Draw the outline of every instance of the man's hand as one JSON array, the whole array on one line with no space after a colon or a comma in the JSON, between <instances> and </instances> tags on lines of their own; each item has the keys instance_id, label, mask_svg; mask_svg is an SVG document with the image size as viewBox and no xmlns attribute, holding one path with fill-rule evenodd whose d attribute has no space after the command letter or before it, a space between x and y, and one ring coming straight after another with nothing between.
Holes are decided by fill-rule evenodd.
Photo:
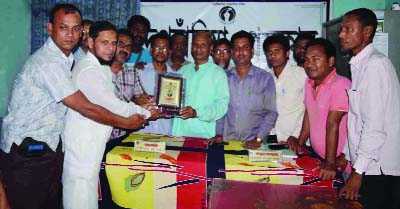
<instances>
[{"instance_id":1,"label":"man's hand","mask_svg":"<svg viewBox=\"0 0 400 209\"><path fill-rule=\"evenodd\" d=\"M182 64L176 63L172 63L171 67L174 71L178 71L182 66Z\"/></svg>"},{"instance_id":2,"label":"man's hand","mask_svg":"<svg viewBox=\"0 0 400 209\"><path fill-rule=\"evenodd\" d=\"M215 143L222 143L223 141L223 137L221 135L217 135L213 137L208 140L209 145L211 145Z\"/></svg>"},{"instance_id":3,"label":"man's hand","mask_svg":"<svg viewBox=\"0 0 400 209\"><path fill-rule=\"evenodd\" d=\"M146 64L148 63L145 62L138 62L135 67L136 67L137 70L143 70L144 69Z\"/></svg>"},{"instance_id":4,"label":"man's hand","mask_svg":"<svg viewBox=\"0 0 400 209\"><path fill-rule=\"evenodd\" d=\"M336 169L335 164L331 164L324 162L326 163L322 163L319 167L320 169L319 178L321 178L323 180L331 180L335 178L336 174Z\"/></svg>"},{"instance_id":5,"label":"man's hand","mask_svg":"<svg viewBox=\"0 0 400 209\"><path fill-rule=\"evenodd\" d=\"M361 186L362 180L362 175L357 173L354 171L352 171L352 172L344 187L340 190L339 195L339 197L344 197L345 199L354 200L358 200L359 194L359 190Z\"/></svg>"},{"instance_id":6,"label":"man's hand","mask_svg":"<svg viewBox=\"0 0 400 209\"><path fill-rule=\"evenodd\" d=\"M161 112L161 110L157 109L153 109L149 110L151 114L149 118L147 119L151 120L155 120L161 117L162 117Z\"/></svg>"},{"instance_id":7,"label":"man's hand","mask_svg":"<svg viewBox=\"0 0 400 209\"><path fill-rule=\"evenodd\" d=\"M299 141L296 137L290 136L287 140L288 148L292 150L294 153L298 154L300 151L301 149L301 145L300 147Z\"/></svg>"},{"instance_id":8,"label":"man's hand","mask_svg":"<svg viewBox=\"0 0 400 209\"><path fill-rule=\"evenodd\" d=\"M154 101L152 97L148 95L144 94L137 96L134 98L134 102L138 105L142 106L143 108L143 105L146 105L150 103L150 104L154 105Z\"/></svg>"},{"instance_id":9,"label":"man's hand","mask_svg":"<svg viewBox=\"0 0 400 209\"><path fill-rule=\"evenodd\" d=\"M198 115L197 114L196 110L191 107L192 106L186 106L188 107L184 107L181 111L180 114L182 118L183 119L194 118Z\"/></svg>"},{"instance_id":10,"label":"man's hand","mask_svg":"<svg viewBox=\"0 0 400 209\"><path fill-rule=\"evenodd\" d=\"M336 168L340 171L344 171L347 165L348 161L347 159L346 161L345 155L346 154L342 153L336 158L335 163L336 161Z\"/></svg>"},{"instance_id":11,"label":"man's hand","mask_svg":"<svg viewBox=\"0 0 400 209\"><path fill-rule=\"evenodd\" d=\"M244 142L242 145L243 148L248 149L258 149L261 145L262 142L258 142L255 138L254 140Z\"/></svg>"},{"instance_id":12,"label":"man's hand","mask_svg":"<svg viewBox=\"0 0 400 209\"><path fill-rule=\"evenodd\" d=\"M146 123L147 125L147 120L145 120L143 115L138 114L134 114L132 115L128 118L129 124L127 124L127 128L130 129L137 129L141 128L145 126Z\"/></svg>"}]
</instances>

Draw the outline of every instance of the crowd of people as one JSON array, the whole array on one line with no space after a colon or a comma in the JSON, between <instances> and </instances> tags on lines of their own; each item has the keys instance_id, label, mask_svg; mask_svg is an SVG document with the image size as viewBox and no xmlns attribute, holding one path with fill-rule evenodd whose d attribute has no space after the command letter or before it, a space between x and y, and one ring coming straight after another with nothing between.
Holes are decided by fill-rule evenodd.
<instances>
[{"instance_id":1,"label":"crowd of people","mask_svg":"<svg viewBox=\"0 0 400 209\"><path fill-rule=\"evenodd\" d=\"M208 138L210 145L228 140L241 140L245 149L257 149L265 142L282 143L299 155L308 151L306 144L308 140L313 150L321 159L319 177L324 180L334 179L339 171L346 180L338 195L342 198L361 201L365 208L400 208L400 141L400 86L393 64L372 45L377 26L376 16L371 10L363 8L352 10L344 15L339 38L342 50L347 51L353 56L350 62L352 79L338 75L335 67L336 47L328 40L300 32L291 48L288 37L279 33L268 36L263 43L263 49L270 72L253 65L251 61L254 55L254 38L252 34L242 30L232 34L230 40L223 38L215 40L208 31L198 31L193 34L190 48L193 62L187 60L188 36L183 33L168 34L165 30L148 37L151 26L149 20L141 15L133 15L127 23L127 28L117 29L111 22L83 20L80 10L72 4L57 4L50 12L47 27L49 37L44 45L29 57L16 79L7 114L3 121L0 143L0 209L55 209L61 206L65 209L98 209L97 191L101 162L107 142L133 132ZM184 105L177 118L163 114L154 105L155 75L166 73L180 73L186 80ZM296 65L288 62L292 51ZM144 47L147 40L150 47Z\"/></svg>"}]
</instances>

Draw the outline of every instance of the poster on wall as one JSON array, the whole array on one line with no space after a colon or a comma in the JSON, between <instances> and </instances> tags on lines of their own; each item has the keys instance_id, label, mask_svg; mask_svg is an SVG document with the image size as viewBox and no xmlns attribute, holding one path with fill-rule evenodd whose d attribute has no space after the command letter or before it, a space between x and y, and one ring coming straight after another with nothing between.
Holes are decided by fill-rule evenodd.
<instances>
[{"instance_id":1,"label":"poster on wall","mask_svg":"<svg viewBox=\"0 0 400 209\"><path fill-rule=\"evenodd\" d=\"M182 31L187 33L189 37L189 43L193 33L198 30L208 30L217 38L225 37L230 39L231 35L238 31L243 30L251 32L255 38L255 52L252 63L264 69L268 68L262 46L264 39L269 35L276 32L280 32L291 37L291 44L299 31L306 31L313 32L317 37L321 36L322 23L327 21L329 6L329 1L309 1L249 2L199 2L165 1L159 2L142 0L140 4L140 12L150 20L153 31L165 30L171 34L178 31ZM189 59L193 59L189 53Z\"/></svg>"}]
</instances>

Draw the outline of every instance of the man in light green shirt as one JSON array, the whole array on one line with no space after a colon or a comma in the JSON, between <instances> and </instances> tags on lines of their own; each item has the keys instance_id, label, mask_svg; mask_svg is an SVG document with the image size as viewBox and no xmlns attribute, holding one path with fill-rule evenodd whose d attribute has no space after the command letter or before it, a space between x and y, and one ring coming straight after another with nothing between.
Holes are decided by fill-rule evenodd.
<instances>
[{"instance_id":1,"label":"man in light green shirt","mask_svg":"<svg viewBox=\"0 0 400 209\"><path fill-rule=\"evenodd\" d=\"M210 34L206 32L197 32L193 37L191 51L195 62L182 67L179 72L186 78L185 105L181 112L181 118L175 118L173 122L173 129L172 134L175 136L192 136L197 137L210 138L215 135L216 121L224 116L227 111L230 96L226 74L224 70L208 59L212 48L212 39Z\"/></svg>"}]
</instances>

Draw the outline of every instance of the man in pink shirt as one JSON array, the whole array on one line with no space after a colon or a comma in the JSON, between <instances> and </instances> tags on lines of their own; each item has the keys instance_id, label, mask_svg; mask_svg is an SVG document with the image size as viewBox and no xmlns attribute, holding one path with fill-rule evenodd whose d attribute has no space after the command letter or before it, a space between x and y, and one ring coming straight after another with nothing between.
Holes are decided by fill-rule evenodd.
<instances>
[{"instance_id":1,"label":"man in pink shirt","mask_svg":"<svg viewBox=\"0 0 400 209\"><path fill-rule=\"evenodd\" d=\"M347 137L347 126L348 98L346 89L350 87L351 83L348 79L337 74L334 65L336 50L332 43L325 39L319 38L308 42L306 49L306 54L304 67L308 78L305 85L305 101L306 111L304 116L302 128L299 138L288 141L289 146L293 151L298 152L304 145L307 139L310 137L312 147L317 154L325 160L320 166L320 172L319 177L326 181L334 178L336 174L336 157L341 154Z\"/></svg>"}]
</instances>

